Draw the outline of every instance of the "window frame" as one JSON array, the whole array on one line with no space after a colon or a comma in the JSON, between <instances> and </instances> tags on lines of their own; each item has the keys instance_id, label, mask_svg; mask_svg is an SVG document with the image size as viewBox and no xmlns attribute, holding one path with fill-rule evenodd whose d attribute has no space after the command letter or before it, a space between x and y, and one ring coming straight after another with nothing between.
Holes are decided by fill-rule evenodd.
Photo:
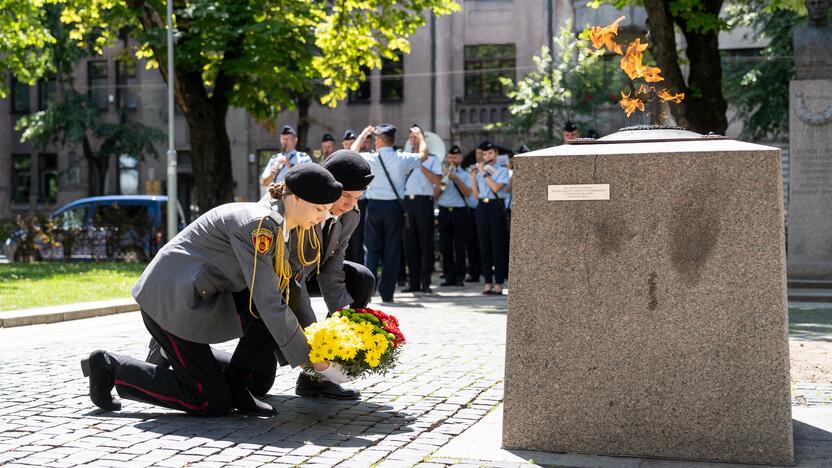
<instances>
[{"instance_id":1,"label":"window frame","mask_svg":"<svg viewBox=\"0 0 832 468\"><path fill-rule=\"evenodd\" d=\"M13 153L11 156L11 185L10 200L12 204L19 205L26 205L30 204L32 189L32 173L33 159L31 153ZM25 199L17 197L19 184L18 178L25 178L26 194ZM28 158L28 167L24 169L18 169L15 162L22 157Z\"/></svg>"},{"instance_id":2,"label":"window frame","mask_svg":"<svg viewBox=\"0 0 832 468\"><path fill-rule=\"evenodd\" d=\"M385 103L390 103L403 102L405 98L405 83L404 54L397 51L398 60L396 61L382 57L382 65L380 73L380 102ZM391 96L389 91L385 91L392 86L399 88L398 96Z\"/></svg>"},{"instance_id":3,"label":"window frame","mask_svg":"<svg viewBox=\"0 0 832 468\"><path fill-rule=\"evenodd\" d=\"M89 60L87 63L87 94L90 104L100 110L105 111L109 105L109 64L107 60ZM104 70L103 76L94 75L93 70L100 65L103 65L102 69ZM103 86L96 83L103 81Z\"/></svg>"},{"instance_id":4,"label":"window frame","mask_svg":"<svg viewBox=\"0 0 832 468\"><path fill-rule=\"evenodd\" d=\"M47 205L53 205L57 203L57 199L60 186L58 166L58 155L55 153L38 153L38 191L37 198L38 204ZM47 192L50 185L47 178L55 180L55 191L54 196L50 196ZM47 167L45 163L50 158L54 158L54 167ZM48 166L53 166L51 163Z\"/></svg>"},{"instance_id":5,"label":"window frame","mask_svg":"<svg viewBox=\"0 0 832 468\"><path fill-rule=\"evenodd\" d=\"M498 44L466 44L463 49L464 75L463 81L465 99L469 101L493 101L506 99L504 87L499 82L499 77L507 77L513 80L516 79L517 69L517 49L515 43L502 43ZM487 50L490 47L495 53L490 54L479 52L475 58L470 58L469 53L474 56L476 49ZM479 82L476 94L470 85L471 80ZM500 47L506 47L506 54L495 54ZM499 89L499 92L489 92L491 88ZM497 61L496 66L490 64ZM490 81L493 75L494 80Z\"/></svg>"}]
</instances>

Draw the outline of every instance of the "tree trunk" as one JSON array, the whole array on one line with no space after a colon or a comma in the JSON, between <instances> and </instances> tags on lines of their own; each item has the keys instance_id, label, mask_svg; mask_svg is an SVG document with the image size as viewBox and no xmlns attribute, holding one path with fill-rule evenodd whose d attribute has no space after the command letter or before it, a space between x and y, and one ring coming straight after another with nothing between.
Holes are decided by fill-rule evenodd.
<instances>
[{"instance_id":1,"label":"tree trunk","mask_svg":"<svg viewBox=\"0 0 832 468\"><path fill-rule=\"evenodd\" d=\"M203 213L216 206L233 201L234 186L231 162L230 142L226 127L226 119L228 108L227 101L219 99L217 87L214 97L209 98L205 92L200 74L177 72L177 102L183 101L185 105L181 105L190 134L191 158L195 181L195 197L199 210Z\"/></svg>"},{"instance_id":2,"label":"tree trunk","mask_svg":"<svg viewBox=\"0 0 832 468\"><path fill-rule=\"evenodd\" d=\"M89 196L93 196L104 195L105 189L106 174L108 171L108 160L105 158L96 157L93 152L88 137L85 136L83 141L82 148L83 155L87 163L88 169L88 190Z\"/></svg>"},{"instance_id":3,"label":"tree trunk","mask_svg":"<svg viewBox=\"0 0 832 468\"><path fill-rule=\"evenodd\" d=\"M650 52L662 71L665 81L661 83L672 92L685 92L685 98L681 105L671 104L670 107L677 124L690 130L705 134L711 131L724 134L727 127L726 111L728 106L722 94L721 81L721 63L718 45L718 31L711 31L701 34L695 32L681 19L671 15L668 0L644 0L644 6L648 16ZM674 26L680 26L688 44L686 52L689 63L689 76L686 84L678 58ZM705 13L718 15L722 5L722 0L703 1Z\"/></svg>"},{"instance_id":4,"label":"tree trunk","mask_svg":"<svg viewBox=\"0 0 832 468\"><path fill-rule=\"evenodd\" d=\"M233 87L233 81L221 71L215 80L213 94L209 96L202 79L201 72L185 71L175 68L174 92L176 103L183 114L187 123L190 135L190 153L195 181L195 198L200 211L204 212L218 205L232 201L234 184L231 163L231 150L225 122L228 109L228 94ZM142 0L127 0L128 5L134 10L140 11L139 19L145 32L164 30L166 26L165 19L150 3ZM166 84L169 80L166 58L167 51L165 46L154 48L154 54L158 61L160 71ZM238 36L228 49L225 57L231 61L238 55L242 45L243 36Z\"/></svg>"}]
</instances>

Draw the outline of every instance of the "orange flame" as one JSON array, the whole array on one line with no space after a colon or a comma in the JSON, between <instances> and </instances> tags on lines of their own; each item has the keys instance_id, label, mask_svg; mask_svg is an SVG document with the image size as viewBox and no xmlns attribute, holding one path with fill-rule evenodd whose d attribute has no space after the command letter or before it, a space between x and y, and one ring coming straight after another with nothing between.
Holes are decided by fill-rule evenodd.
<instances>
[{"instance_id":1,"label":"orange flame","mask_svg":"<svg viewBox=\"0 0 832 468\"><path fill-rule=\"evenodd\" d=\"M661 89L657 94L659 98L663 101L670 101L674 102L678 104L681 103L684 98L684 93L672 94L665 89Z\"/></svg>"},{"instance_id":2,"label":"orange flame","mask_svg":"<svg viewBox=\"0 0 832 468\"><path fill-rule=\"evenodd\" d=\"M621 92L622 97L619 103L622 108L625 112L628 118L637 109L643 112L645 108L644 103L639 97L631 98L629 93Z\"/></svg>"},{"instance_id":3,"label":"orange flame","mask_svg":"<svg viewBox=\"0 0 832 468\"><path fill-rule=\"evenodd\" d=\"M649 43L642 43L639 37L635 39L627 45L626 52L622 52L622 47L614 42L619 30L619 23L626 17L622 16L608 26L602 27L596 26L591 28L589 34L591 42L596 49L606 48L607 51L622 55L620 66L631 81L632 90L635 85L634 80L640 79L647 83L655 83L663 81L660 68L644 65L644 52L648 47ZM650 95L655 94L662 101L669 101L679 104L684 98L684 93L672 94L666 89L659 90L642 82L631 98L631 93L621 93L620 105L628 117L637 110L644 111L646 102L650 100Z\"/></svg>"},{"instance_id":4,"label":"orange flame","mask_svg":"<svg viewBox=\"0 0 832 468\"><path fill-rule=\"evenodd\" d=\"M596 26L591 28L590 33L590 39L594 47L598 49L606 47L607 51L622 55L623 53L620 45L616 44L614 38L618 33L619 23L626 18L622 16L608 26L602 27Z\"/></svg>"}]
</instances>

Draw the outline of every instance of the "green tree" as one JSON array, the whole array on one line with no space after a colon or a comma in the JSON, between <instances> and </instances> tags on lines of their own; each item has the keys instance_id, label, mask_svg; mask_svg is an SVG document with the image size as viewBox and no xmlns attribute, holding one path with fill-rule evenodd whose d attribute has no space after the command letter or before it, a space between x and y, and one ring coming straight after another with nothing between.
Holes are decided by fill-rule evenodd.
<instances>
[{"instance_id":1,"label":"green tree","mask_svg":"<svg viewBox=\"0 0 832 468\"><path fill-rule=\"evenodd\" d=\"M157 156L153 143L162 140L164 135L159 131L135 122L130 122L122 115L118 123L106 122L98 109L91 105L86 98L73 89L72 74L73 67L94 48L94 36L83 35L77 45L69 39L70 32L60 20L63 10L63 4L47 3L38 18L29 18L40 22L37 31L42 26L51 39L44 42L41 54L48 59L40 73L53 73L56 81L56 98L48 103L44 110L20 118L16 124L16 129L22 132L22 141L31 143L37 148L42 150L51 145L80 145L88 167L88 191L90 195L103 194L107 171L111 159L122 154L129 154L139 158L149 155ZM98 151L93 151L92 136L102 141Z\"/></svg>"},{"instance_id":2,"label":"green tree","mask_svg":"<svg viewBox=\"0 0 832 468\"><path fill-rule=\"evenodd\" d=\"M281 111L295 108L298 97L310 95L314 83L321 83L328 89L321 99L322 104L334 105L365 79L362 68L381 68L381 57L396 59L395 51L410 52L409 37L425 23L428 12L438 15L449 14L460 7L451 0L339 0L319 1L297 0L266 0L255 2L240 0L183 0L174 4L176 45L175 98L188 126L195 179L197 204L204 210L232 199L230 144L225 121L229 106L241 107L263 122L276 118ZM158 66L166 80L170 72L166 66L165 3L157 0L66 0L68 7L62 19L74 28L73 37L78 40L93 32L101 33L95 40L99 49L115 40L119 31L126 31L140 44L136 56L149 59L150 66Z\"/></svg>"},{"instance_id":3,"label":"green tree","mask_svg":"<svg viewBox=\"0 0 832 468\"><path fill-rule=\"evenodd\" d=\"M50 44L54 44L55 40L47 28L45 19L46 13L45 7L47 0L0 0L0 48L0 69L11 71L17 80L33 85L39 77L43 76L49 66L51 57L43 52ZM0 83L0 98L6 98L8 91L8 83L4 76Z\"/></svg>"},{"instance_id":4,"label":"green tree","mask_svg":"<svg viewBox=\"0 0 832 468\"><path fill-rule=\"evenodd\" d=\"M805 5L802 1L770 2L763 0L750 0L727 7L731 24L749 26L755 35L770 42L758 55L748 58L752 61L727 62L723 81L725 93L729 97L732 107L736 109L736 117L743 122L742 137L750 140L781 139L789 138L789 81L794 78L794 57L792 40L793 28L804 24L806 15Z\"/></svg>"},{"instance_id":5,"label":"green tree","mask_svg":"<svg viewBox=\"0 0 832 468\"><path fill-rule=\"evenodd\" d=\"M513 102L508 106L512 117L506 122L494 125L490 128L505 128L517 133L530 147L544 147L562 143L561 134L554 129L562 127L566 120L585 122L590 125L600 107L617 103L618 90L622 90L625 82L623 74L615 64L616 71L611 74L605 73L604 52L593 50L585 35L576 38L572 32L571 23L567 23L555 40L555 46L560 55L556 60L545 45L538 56L533 57L535 69L516 82L506 78L500 78L508 96Z\"/></svg>"}]
</instances>

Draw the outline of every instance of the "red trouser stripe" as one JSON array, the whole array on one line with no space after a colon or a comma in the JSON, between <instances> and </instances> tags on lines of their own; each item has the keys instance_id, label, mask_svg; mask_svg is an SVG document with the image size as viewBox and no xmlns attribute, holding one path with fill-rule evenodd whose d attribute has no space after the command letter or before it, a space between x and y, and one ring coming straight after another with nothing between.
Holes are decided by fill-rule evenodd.
<instances>
[{"instance_id":1,"label":"red trouser stripe","mask_svg":"<svg viewBox=\"0 0 832 468\"><path fill-rule=\"evenodd\" d=\"M183 359L177 344L176 343L173 337L169 333L165 331L166 335L167 335L176 355L177 358L179 362L183 367L184 368L186 368L186 365Z\"/></svg>"},{"instance_id":2,"label":"red trouser stripe","mask_svg":"<svg viewBox=\"0 0 832 468\"><path fill-rule=\"evenodd\" d=\"M154 398L164 401L176 403L190 410L201 410L208 407L208 402L204 401L199 406L187 403L175 397L165 396L148 390L122 380L115 380L114 384L130 387L138 390Z\"/></svg>"}]
</instances>

